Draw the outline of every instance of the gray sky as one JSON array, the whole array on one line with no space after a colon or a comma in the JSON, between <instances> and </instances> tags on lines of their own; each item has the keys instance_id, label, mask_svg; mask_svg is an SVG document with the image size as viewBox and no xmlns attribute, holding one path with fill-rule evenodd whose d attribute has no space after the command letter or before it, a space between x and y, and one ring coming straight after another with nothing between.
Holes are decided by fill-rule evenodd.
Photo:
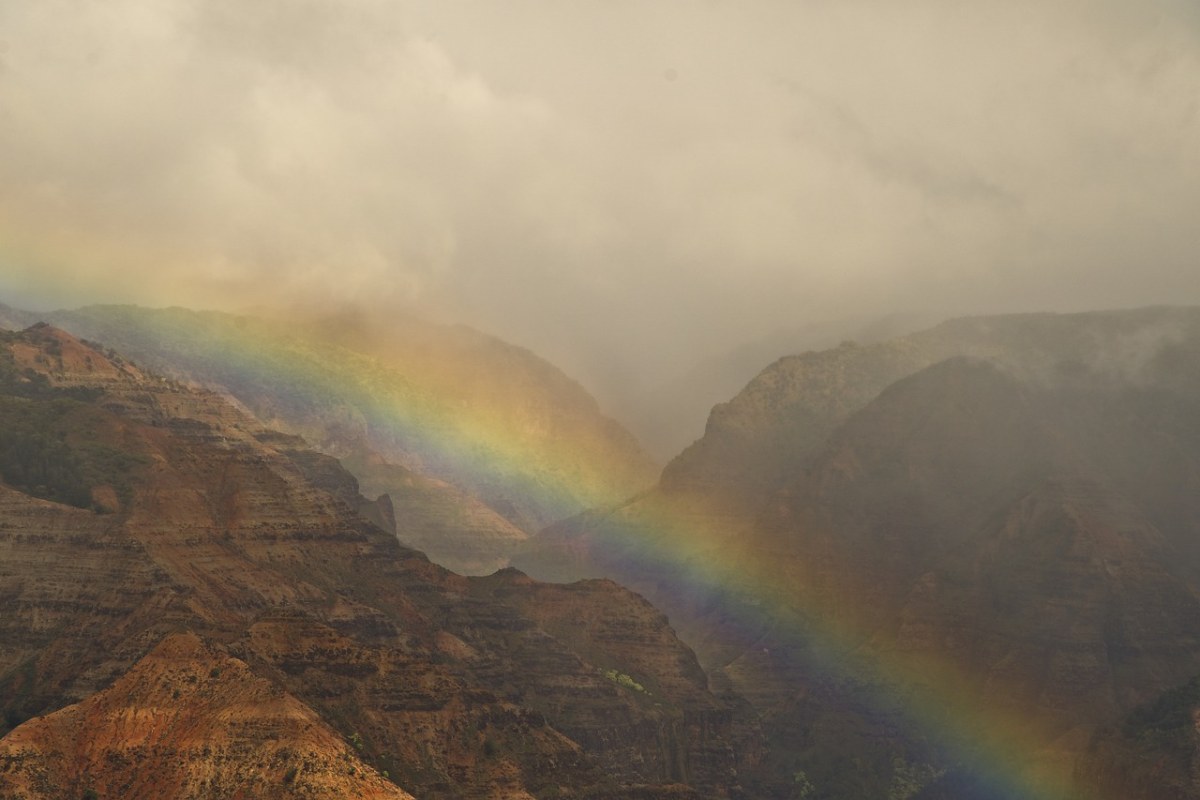
<instances>
[{"instance_id":1,"label":"gray sky","mask_svg":"<svg viewBox=\"0 0 1200 800\"><path fill-rule=\"evenodd\" d=\"M1007 2L804 0L462 0L253 0L0 0L0 289L12 302L48 306L100 300L231 308L292 301L342 301L414 307L471 324L536 349L606 396L715 351L802 321L917 309L963 312L1200 302L1200 5L1192 0L1011 0Z\"/></svg>"}]
</instances>

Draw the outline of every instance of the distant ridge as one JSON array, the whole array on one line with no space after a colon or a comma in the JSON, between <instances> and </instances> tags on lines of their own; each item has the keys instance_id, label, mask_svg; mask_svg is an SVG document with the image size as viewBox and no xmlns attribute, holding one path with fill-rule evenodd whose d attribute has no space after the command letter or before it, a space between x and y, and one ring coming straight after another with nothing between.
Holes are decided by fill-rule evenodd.
<instances>
[{"instance_id":1,"label":"distant ridge","mask_svg":"<svg viewBox=\"0 0 1200 800\"><path fill-rule=\"evenodd\" d=\"M781 357L808 351L821 351L847 341L863 344L871 344L930 326L941 319L939 315L910 313L885 315L878 317L818 322L803 324L748 342L721 354L709 357L665 381L636 399L636 404L624 416L639 437L655 456L665 460L670 459L703 434L705 422L712 407L734 395L767 365Z\"/></svg>"},{"instance_id":2,"label":"distant ridge","mask_svg":"<svg viewBox=\"0 0 1200 800\"><path fill-rule=\"evenodd\" d=\"M898 775L925 775L922 796L952 797L956 787L989 785L978 770L1001 770L1014 785L978 797L1096 797L1095 771L1074 772L1090 741L1133 710L1200 672L1200 378L1200 308L1161 307L1075 314L1032 314L956 319L904 337L786 357L768 366L733 399L713 409L704 437L668 465L657 488L616 508L596 511L553 526L532 539L514 562L534 576L559 580L602 574L627 584L664 609L713 674L757 708L769 749L760 777L765 797L784 791L797 770L835 797L885 796ZM1098 751L1109 755L1130 745L1110 735ZM896 721L896 709L907 707L925 726ZM957 741L971 741L975 756L953 755ZM1133 756L1149 771L1156 750Z\"/></svg>"},{"instance_id":3,"label":"distant ridge","mask_svg":"<svg viewBox=\"0 0 1200 800\"><path fill-rule=\"evenodd\" d=\"M513 548L532 531L591 506L616 502L652 484L658 469L621 425L602 415L594 399L574 381L534 354L463 326L441 326L405 316L387 320L344 312L314 317L249 317L176 308L152 310L130 306L96 306L37 315L88 339L99 341L162 373L224 390L261 419L285 432L297 434L354 469L366 492L387 495L425 521L410 528L410 542L449 567L480 574L505 565ZM446 491L460 491L453 522L444 515Z\"/></svg>"}]
</instances>

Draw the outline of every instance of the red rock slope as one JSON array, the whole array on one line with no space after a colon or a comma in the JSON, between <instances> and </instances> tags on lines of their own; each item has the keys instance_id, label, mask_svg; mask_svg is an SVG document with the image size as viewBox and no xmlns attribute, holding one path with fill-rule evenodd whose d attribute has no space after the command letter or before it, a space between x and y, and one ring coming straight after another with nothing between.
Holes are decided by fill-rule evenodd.
<instances>
[{"instance_id":1,"label":"red rock slope","mask_svg":"<svg viewBox=\"0 0 1200 800\"><path fill-rule=\"evenodd\" d=\"M326 724L318 714L274 684L255 675L245 663L208 647L194 633L170 635L112 686L80 703L25 723L0 742L0 792L17 798L118 797L133 800L156 798L361 798L365 800L404 800L412 797L360 760L352 746Z\"/></svg>"}]
</instances>

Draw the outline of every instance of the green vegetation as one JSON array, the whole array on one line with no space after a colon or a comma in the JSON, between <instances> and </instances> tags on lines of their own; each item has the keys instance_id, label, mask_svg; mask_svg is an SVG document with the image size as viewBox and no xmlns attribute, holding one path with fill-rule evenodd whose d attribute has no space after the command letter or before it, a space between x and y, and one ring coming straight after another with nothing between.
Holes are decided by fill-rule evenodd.
<instances>
[{"instance_id":1,"label":"green vegetation","mask_svg":"<svg viewBox=\"0 0 1200 800\"><path fill-rule=\"evenodd\" d=\"M0 395L0 478L7 484L37 497L84 508L93 507L92 488L111 485L123 503L128 503L132 493L132 476L147 461L140 456L94 440L103 413L77 400L62 398L36 400Z\"/></svg>"},{"instance_id":2,"label":"green vegetation","mask_svg":"<svg viewBox=\"0 0 1200 800\"><path fill-rule=\"evenodd\" d=\"M1145 748L1174 754L1180 757L1186 757L1193 747L1195 724L1193 717L1194 710L1200 706L1200 675L1182 686L1164 693L1158 699L1135 710L1127 717L1122 727L1123 735Z\"/></svg>"},{"instance_id":3,"label":"green vegetation","mask_svg":"<svg viewBox=\"0 0 1200 800\"><path fill-rule=\"evenodd\" d=\"M793 792L792 796L798 800L802 800L813 795L816 789L803 770L797 770L793 775Z\"/></svg>"},{"instance_id":4,"label":"green vegetation","mask_svg":"<svg viewBox=\"0 0 1200 800\"><path fill-rule=\"evenodd\" d=\"M91 488L83 475L84 467L79 457L65 442L65 437L44 434L38 426L39 417L43 418L50 415L36 412L54 411L43 406L33 406L29 408L13 407L6 403L0 403L0 418L5 423L0 433L0 477L6 483L36 496L83 508L91 504Z\"/></svg>"},{"instance_id":5,"label":"green vegetation","mask_svg":"<svg viewBox=\"0 0 1200 800\"><path fill-rule=\"evenodd\" d=\"M946 773L945 769L922 763L910 763L902 758L896 757L893 762L892 782L888 794L888 800L906 800L918 794L922 789L938 780Z\"/></svg>"},{"instance_id":6,"label":"green vegetation","mask_svg":"<svg viewBox=\"0 0 1200 800\"><path fill-rule=\"evenodd\" d=\"M0 481L37 497L82 508L93 507L92 490L99 486L112 486L122 501L127 503L132 492L131 476L145 461L141 457L109 446L96 439L102 412L89 404L103 392L96 388L79 387L61 388L51 386L44 376L32 370L18 370L10 351L4 345L21 340L26 334L0 332Z\"/></svg>"},{"instance_id":7,"label":"green vegetation","mask_svg":"<svg viewBox=\"0 0 1200 800\"><path fill-rule=\"evenodd\" d=\"M625 688L644 694L648 694L644 686L636 681L629 675L610 669L603 673L607 679Z\"/></svg>"}]
</instances>

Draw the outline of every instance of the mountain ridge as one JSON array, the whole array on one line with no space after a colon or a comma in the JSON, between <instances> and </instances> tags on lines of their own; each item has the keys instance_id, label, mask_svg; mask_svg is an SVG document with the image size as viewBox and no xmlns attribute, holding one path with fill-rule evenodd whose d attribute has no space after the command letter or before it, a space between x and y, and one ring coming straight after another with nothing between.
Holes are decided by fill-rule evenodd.
<instances>
[{"instance_id":1,"label":"mountain ridge","mask_svg":"<svg viewBox=\"0 0 1200 800\"><path fill-rule=\"evenodd\" d=\"M887 791L892 759L924 751L914 767L928 772L925 787L964 785L972 768L904 724L872 743L846 732L878 715L870 686L880 680L914 704L932 702L968 719L988 712L1031 725L1028 780L1068 783L1091 738L1132 709L1200 673L1200 596L1193 536L1200 466L1200 384L1192 356L1200 351L1200 309L1157 308L1132 311L954 320L896 340L783 358L768 367L736 397L713 411L705 437L668 465L657 488L615 511L580 517L541 532L514 562L538 578L606 575L629 585L663 608L717 682L725 681L757 709L769 747L763 795L779 792L798 768L822 791L845 780L825 759L851 756L877 765L847 797ZM886 667L879 675L867 664L857 679L849 664L864 657ZM955 687L956 701L938 697L939 687ZM844 658L840 681L824 672Z\"/></svg>"},{"instance_id":2,"label":"mountain ridge","mask_svg":"<svg viewBox=\"0 0 1200 800\"><path fill-rule=\"evenodd\" d=\"M481 579L450 573L357 514L346 489L354 483L331 459L322 462L323 488L312 483L296 460L297 442L268 429L217 394L147 374L46 325L23 332L6 335L0 353L15 359L0 399L3 413L60 405L64 411L44 440L64 444L60 459L100 443L130 454L129 490L116 508L70 506L0 483L0 595L12 612L0 620L0 686L6 738L23 754L30 736L48 745L22 764L60 764L51 749L109 737L106 718L87 709L136 707L138 691L97 695L134 673L139 662L171 636L187 632L246 666L254 676L310 707L375 771L422 797L525 797L565 791L612 797L674 798L695 796L694 783L710 795L727 795L735 780L728 710L711 694L690 650L674 637L661 613L625 589L608 582L544 588L512 570ZM231 764L224 786L265 774L248 764ZM55 718L58 708L81 701L83 710ZM201 758L189 786L214 766ZM251 752L262 752L262 731L252 732ZM103 780L128 781L131 773L116 769ZM558 609L572 609L572 626L558 620ZM332 764L345 750L321 746ZM80 714L100 727L79 729Z\"/></svg>"},{"instance_id":3,"label":"mountain ridge","mask_svg":"<svg viewBox=\"0 0 1200 800\"><path fill-rule=\"evenodd\" d=\"M389 494L394 504L405 499L428 523L410 529L410 542L449 566L479 574L507 565L509 553L533 530L589 506L615 501L652 483L658 471L627 431L600 413L595 400L574 381L534 354L462 326L437 326L410 318L387 320L357 318L347 312L309 319L255 318L177 308L152 310L128 306L93 306L78 310L24 315L28 321L43 317L89 338L106 341L140 362L177 379L219 388L273 427L302 437L349 465L372 494ZM461 506L464 494L476 507L467 521L438 509Z\"/></svg>"}]
</instances>

